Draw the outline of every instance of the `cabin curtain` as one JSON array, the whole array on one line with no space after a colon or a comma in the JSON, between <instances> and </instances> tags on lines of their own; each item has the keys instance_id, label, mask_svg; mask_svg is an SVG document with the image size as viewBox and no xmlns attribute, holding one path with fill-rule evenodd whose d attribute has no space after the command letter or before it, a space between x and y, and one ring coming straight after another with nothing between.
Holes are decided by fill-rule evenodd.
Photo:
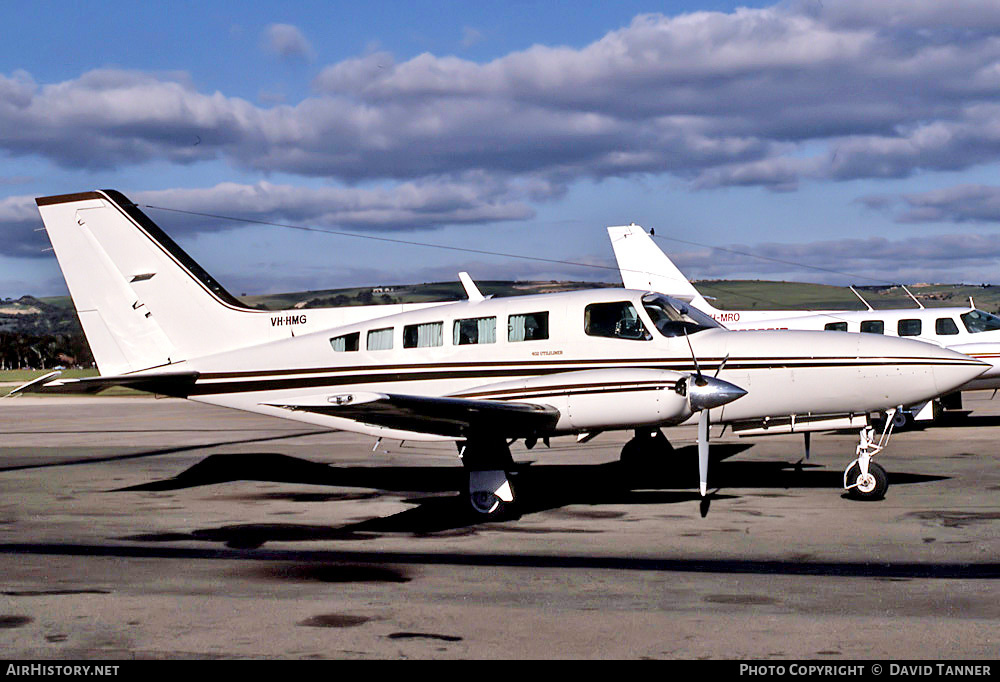
<instances>
[{"instance_id":1,"label":"cabin curtain","mask_svg":"<svg viewBox=\"0 0 1000 682\"><path fill-rule=\"evenodd\" d=\"M439 346L443 345L443 323L437 322L417 325L417 347L422 347Z\"/></svg>"},{"instance_id":2,"label":"cabin curtain","mask_svg":"<svg viewBox=\"0 0 1000 682\"><path fill-rule=\"evenodd\" d=\"M511 315L509 318L509 341L515 342L525 340L526 320L528 315Z\"/></svg>"},{"instance_id":3,"label":"cabin curtain","mask_svg":"<svg viewBox=\"0 0 1000 682\"><path fill-rule=\"evenodd\" d=\"M477 320L478 336L478 343L482 344L487 343L496 343L496 317L490 317L488 318L481 318Z\"/></svg>"},{"instance_id":4,"label":"cabin curtain","mask_svg":"<svg viewBox=\"0 0 1000 682\"><path fill-rule=\"evenodd\" d=\"M393 348L393 327L384 329L372 330L368 332L367 345L368 350L388 350Z\"/></svg>"}]
</instances>

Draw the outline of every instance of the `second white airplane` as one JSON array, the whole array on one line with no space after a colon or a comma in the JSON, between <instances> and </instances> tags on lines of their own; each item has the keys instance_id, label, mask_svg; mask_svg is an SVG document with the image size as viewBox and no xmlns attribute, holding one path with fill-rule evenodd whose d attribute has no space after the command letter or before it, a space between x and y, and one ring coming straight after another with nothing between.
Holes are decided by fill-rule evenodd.
<instances>
[{"instance_id":1,"label":"second white airplane","mask_svg":"<svg viewBox=\"0 0 1000 682\"><path fill-rule=\"evenodd\" d=\"M485 298L469 283L470 300L415 309L262 311L248 308L232 297L133 203L117 192L106 190L37 199L39 209L102 376L77 381L46 377L23 391L62 392L97 390L118 385L384 438L455 441L468 476L468 498L474 511L491 517L515 501L509 443L518 438L528 443L573 433L585 438L605 430L632 430L637 434L621 453L624 459L665 453L655 436L663 426L698 423L699 490L707 494L709 424L752 423L836 415L863 425L868 413L928 399L970 381L987 367L977 359L926 344L883 336L811 332L731 332L685 303L647 290L599 290L505 298ZM854 496L879 498L885 492L886 478L862 443L844 484Z\"/></svg>"},{"instance_id":2,"label":"second white airplane","mask_svg":"<svg viewBox=\"0 0 1000 682\"><path fill-rule=\"evenodd\" d=\"M989 369L944 398L947 407L961 407L961 390L1000 389L1000 317L974 307L923 307L915 298L916 308L874 309L863 300L868 310L718 310L708 302L639 225L607 227L625 288L659 292L685 300L732 330L829 330L909 338L943 347L989 363ZM910 414L929 419L932 412L931 402L926 402L896 412L897 425L902 424L904 415Z\"/></svg>"}]
</instances>

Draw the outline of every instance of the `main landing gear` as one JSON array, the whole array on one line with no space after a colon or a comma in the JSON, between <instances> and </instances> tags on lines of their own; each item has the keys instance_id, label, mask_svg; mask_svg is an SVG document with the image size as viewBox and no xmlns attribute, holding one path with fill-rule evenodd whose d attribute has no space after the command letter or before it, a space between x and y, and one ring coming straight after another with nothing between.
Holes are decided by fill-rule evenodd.
<instances>
[{"instance_id":1,"label":"main landing gear","mask_svg":"<svg viewBox=\"0 0 1000 682\"><path fill-rule=\"evenodd\" d=\"M858 456L846 469L844 475L844 487L849 498L866 501L883 500L888 486L888 477L885 469L871 460L888 444L895 421L895 411L890 411L883 431L877 444L874 441L874 429L869 425L860 431L860 441L856 451Z\"/></svg>"},{"instance_id":2,"label":"main landing gear","mask_svg":"<svg viewBox=\"0 0 1000 682\"><path fill-rule=\"evenodd\" d=\"M659 428L651 429L637 429L633 438L626 443L620 454L620 461L623 466L630 470L640 469L658 462L660 457L669 453L673 450L672 446Z\"/></svg>"},{"instance_id":3,"label":"main landing gear","mask_svg":"<svg viewBox=\"0 0 1000 682\"><path fill-rule=\"evenodd\" d=\"M493 520L510 516L513 512L515 499L513 486L511 482L511 472L514 467L508 444L503 438L498 439L469 439L460 448L460 455L468 475L467 497L471 510L486 520Z\"/></svg>"}]
</instances>

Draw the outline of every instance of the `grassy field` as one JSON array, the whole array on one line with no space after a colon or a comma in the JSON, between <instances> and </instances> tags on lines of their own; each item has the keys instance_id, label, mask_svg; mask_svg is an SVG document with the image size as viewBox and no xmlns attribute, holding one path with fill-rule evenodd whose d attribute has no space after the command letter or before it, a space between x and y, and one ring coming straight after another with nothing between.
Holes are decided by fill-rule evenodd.
<instances>
[{"instance_id":1,"label":"grassy field","mask_svg":"<svg viewBox=\"0 0 1000 682\"><path fill-rule=\"evenodd\" d=\"M41 370L0 370L0 383L12 383L10 382L22 383L30 381L54 370L46 369ZM94 376L98 376L98 372L95 368L85 370L66 370L62 371L61 378L80 378Z\"/></svg>"},{"instance_id":2,"label":"grassy field","mask_svg":"<svg viewBox=\"0 0 1000 682\"><path fill-rule=\"evenodd\" d=\"M706 297L714 297L713 305L721 309L733 310L814 309L864 310L865 306L850 288L818 284L751 280L695 281L694 286ZM926 307L955 306L968 306L971 296L978 308L992 312L1000 311L1000 286L919 284L906 287ZM916 304L901 287L857 287L858 291L875 309L898 308L916 308Z\"/></svg>"},{"instance_id":3,"label":"grassy field","mask_svg":"<svg viewBox=\"0 0 1000 682\"><path fill-rule=\"evenodd\" d=\"M864 305L848 287L808 283L759 280L706 280L693 283L717 308L731 310L758 309L864 309ZM272 310L279 310L337 305L362 305L384 303L409 303L465 299L465 293L459 282L455 281L393 286L385 291L370 287L293 292L239 297L246 305ZM968 306L970 295L978 308L993 312L1000 312L1000 286L961 284L914 284L907 287L926 307L945 306ZM520 282L483 280L476 283L483 294L501 297L583 289L621 286L619 282L543 281L528 281ZM859 291L874 308L908 308L916 305L900 286L858 287ZM72 303L68 296L37 299L49 305L71 309Z\"/></svg>"},{"instance_id":4,"label":"grassy field","mask_svg":"<svg viewBox=\"0 0 1000 682\"><path fill-rule=\"evenodd\" d=\"M823 309L862 310L866 307L848 287L818 284L759 280L694 281L696 288L718 308L725 310ZM373 288L359 288L289 293L242 297L247 304L272 310L331 305L357 305L377 303L406 303L465 299L464 291L458 281L397 286L385 293L373 293ZM907 287L925 307L950 306L968 306L971 295L977 307L992 312L1000 312L1000 286L985 286L962 284L917 284ZM620 286L620 283L598 282L531 282L481 281L476 284L484 294L498 297L533 294L591 288ZM876 309L917 307L915 303L900 286L887 287L857 287L858 291Z\"/></svg>"},{"instance_id":5,"label":"grassy field","mask_svg":"<svg viewBox=\"0 0 1000 682\"><path fill-rule=\"evenodd\" d=\"M17 386L42 376L54 370L0 370L0 397L4 396L11 390ZM100 393L101 396L124 397L134 397L147 396L151 394L122 387L113 387ZM60 378L80 378L96 376L100 373L95 369L88 370L64 370ZM68 394L48 394L54 397Z\"/></svg>"}]
</instances>

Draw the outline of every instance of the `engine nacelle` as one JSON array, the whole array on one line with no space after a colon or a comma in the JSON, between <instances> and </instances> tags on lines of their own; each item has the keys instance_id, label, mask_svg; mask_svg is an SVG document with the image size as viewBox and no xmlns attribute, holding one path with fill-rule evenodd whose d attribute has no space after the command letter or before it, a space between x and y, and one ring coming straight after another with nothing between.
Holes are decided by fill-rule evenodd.
<instances>
[{"instance_id":1,"label":"engine nacelle","mask_svg":"<svg viewBox=\"0 0 1000 682\"><path fill-rule=\"evenodd\" d=\"M690 376L686 373L664 370L634 368L586 370L553 374L478 387L469 396L489 394L489 398L548 405L557 409L561 415L555 430L562 432L569 432L680 423L692 415L688 391L677 392L678 382L682 383ZM453 397L464 397L461 392Z\"/></svg>"}]
</instances>

